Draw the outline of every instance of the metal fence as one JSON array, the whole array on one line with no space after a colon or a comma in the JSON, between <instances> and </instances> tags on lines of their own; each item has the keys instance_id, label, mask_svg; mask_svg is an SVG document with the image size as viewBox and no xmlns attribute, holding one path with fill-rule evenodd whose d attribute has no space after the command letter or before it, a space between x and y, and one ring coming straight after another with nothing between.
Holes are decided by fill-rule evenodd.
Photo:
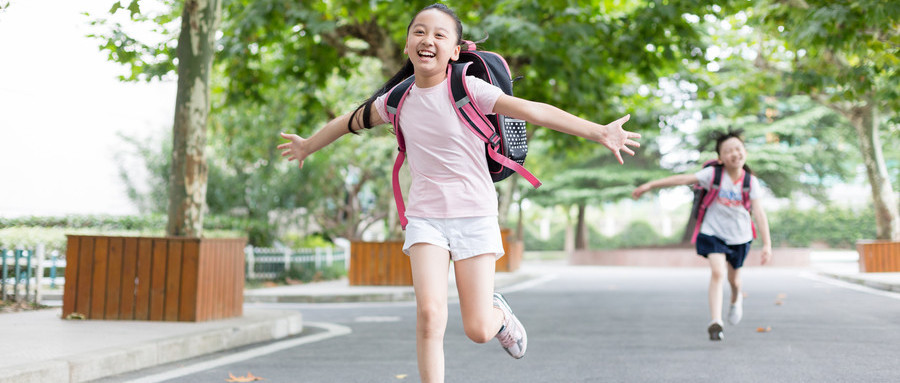
<instances>
[{"instance_id":1,"label":"metal fence","mask_svg":"<svg viewBox=\"0 0 900 383\"><path fill-rule=\"evenodd\" d=\"M27 249L20 247L13 249L0 249L0 301L10 300L15 301L28 301L39 302L42 288L46 285L51 288L55 288L64 281L63 271L66 265L59 252L54 250L48 255L45 251L45 246L41 244L34 249Z\"/></svg>"},{"instance_id":2,"label":"metal fence","mask_svg":"<svg viewBox=\"0 0 900 383\"><path fill-rule=\"evenodd\" d=\"M293 268L302 268L308 270L320 270L337 267L342 268L345 272L349 267L349 251L341 247L332 247L305 249L290 249L260 248L248 246L245 248L246 262L246 279L251 280L273 280L279 278Z\"/></svg>"}]
</instances>

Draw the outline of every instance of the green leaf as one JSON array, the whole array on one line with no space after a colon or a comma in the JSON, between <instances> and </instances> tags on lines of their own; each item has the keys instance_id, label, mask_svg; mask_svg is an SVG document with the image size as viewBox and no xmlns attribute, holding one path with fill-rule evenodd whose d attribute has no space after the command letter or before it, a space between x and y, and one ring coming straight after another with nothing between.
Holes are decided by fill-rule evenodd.
<instances>
[{"instance_id":1,"label":"green leaf","mask_svg":"<svg viewBox=\"0 0 900 383\"><path fill-rule=\"evenodd\" d=\"M130 16L133 20L135 17L135 15L139 15L140 13L140 9L139 5L138 0L132 0L128 7L128 9L130 12Z\"/></svg>"},{"instance_id":2,"label":"green leaf","mask_svg":"<svg viewBox=\"0 0 900 383\"><path fill-rule=\"evenodd\" d=\"M120 1L117 1L117 2L113 4L109 11L110 14L115 14L118 10L123 8Z\"/></svg>"}]
</instances>

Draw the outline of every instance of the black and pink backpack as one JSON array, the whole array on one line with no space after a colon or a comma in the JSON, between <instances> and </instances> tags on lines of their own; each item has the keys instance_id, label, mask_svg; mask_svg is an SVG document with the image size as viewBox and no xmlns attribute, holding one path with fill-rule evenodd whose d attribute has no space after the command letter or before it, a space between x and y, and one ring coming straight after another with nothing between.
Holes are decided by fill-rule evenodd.
<instances>
[{"instance_id":1,"label":"black and pink backpack","mask_svg":"<svg viewBox=\"0 0 900 383\"><path fill-rule=\"evenodd\" d=\"M723 166L716 160L710 160L703 163L703 169L710 166L714 167L713 179L708 190L703 188L698 184L694 184L693 188L694 194L694 201L692 207L690 220L695 222L691 243L695 243L701 228L704 216L708 208L718 196L722 178ZM745 171L742 183L742 204L748 211L752 211L750 198L751 178L749 171ZM756 232L755 227L751 220L751 226L753 230L753 237L756 238Z\"/></svg>"},{"instance_id":2,"label":"black and pink backpack","mask_svg":"<svg viewBox=\"0 0 900 383\"><path fill-rule=\"evenodd\" d=\"M448 65L448 91L459 117L469 129L485 143L488 166L493 181L498 182L518 172L536 188L542 183L523 166L527 152L525 121L497 114L486 115L472 101L464 80L466 76L475 76L499 88L507 95L513 95L511 74L508 65L501 55L495 53L476 50L475 42L465 41L466 49L462 50L457 61ZM398 210L401 226L405 229L407 223L404 204L398 178L400 168L405 158L405 143L399 124L399 114L404 101L414 81L414 76L411 76L390 90L385 100L385 110L396 134L399 152L394 163L392 180L394 197Z\"/></svg>"}]
</instances>

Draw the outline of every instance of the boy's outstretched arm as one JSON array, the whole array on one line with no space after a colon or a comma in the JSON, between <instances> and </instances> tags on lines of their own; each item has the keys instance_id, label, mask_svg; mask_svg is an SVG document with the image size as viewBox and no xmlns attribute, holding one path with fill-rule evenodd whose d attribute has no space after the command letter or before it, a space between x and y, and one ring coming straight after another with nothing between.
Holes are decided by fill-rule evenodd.
<instances>
[{"instance_id":1,"label":"boy's outstretched arm","mask_svg":"<svg viewBox=\"0 0 900 383\"><path fill-rule=\"evenodd\" d=\"M698 182L698 178L693 174L678 174L642 184L633 191L632 196L635 200L638 198L644 193L652 189L672 186L693 184Z\"/></svg>"},{"instance_id":2,"label":"boy's outstretched arm","mask_svg":"<svg viewBox=\"0 0 900 383\"><path fill-rule=\"evenodd\" d=\"M349 133L347 122L350 120L351 112L336 118L327 123L324 127L307 139L295 134L280 133L281 137L290 141L277 146L277 149L282 150L281 157L286 157L290 161L297 160L299 168L302 168L305 158L317 151L330 144L345 134ZM385 123L373 105L370 115L371 126L376 126ZM357 117L353 122L353 127L354 131L363 129L361 120Z\"/></svg>"},{"instance_id":3,"label":"boy's outstretched arm","mask_svg":"<svg viewBox=\"0 0 900 383\"><path fill-rule=\"evenodd\" d=\"M633 140L641 137L640 134L623 130L622 125L630 119L629 114L607 125L602 125L580 118L551 105L531 101L503 94L499 97L494 105L493 112L530 122L536 125L547 127L565 133L585 138L602 144L613 152L620 164L624 163L620 151L634 156L634 151L628 146L640 147L639 143Z\"/></svg>"}]
</instances>

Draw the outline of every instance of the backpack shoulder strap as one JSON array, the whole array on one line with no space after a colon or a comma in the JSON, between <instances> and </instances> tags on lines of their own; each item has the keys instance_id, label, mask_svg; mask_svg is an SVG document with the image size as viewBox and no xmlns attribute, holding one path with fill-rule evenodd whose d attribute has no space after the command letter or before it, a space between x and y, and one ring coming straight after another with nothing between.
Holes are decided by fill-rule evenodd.
<instances>
[{"instance_id":1,"label":"backpack shoulder strap","mask_svg":"<svg viewBox=\"0 0 900 383\"><path fill-rule=\"evenodd\" d=\"M750 172L745 171L743 179L742 190L742 201L744 206L748 211L751 210L751 203L750 196L752 176Z\"/></svg>"},{"instance_id":2,"label":"backpack shoulder strap","mask_svg":"<svg viewBox=\"0 0 900 383\"><path fill-rule=\"evenodd\" d=\"M472 63L469 62L465 63L448 65L448 89L451 100L454 104L456 112L469 128L483 141L493 146L499 145L501 139L500 135L478 107L472 100L465 81L465 77L467 70Z\"/></svg>"},{"instance_id":3,"label":"backpack shoulder strap","mask_svg":"<svg viewBox=\"0 0 900 383\"><path fill-rule=\"evenodd\" d=\"M414 81L414 76L411 76L390 90L385 98L385 102L384 109L393 127L398 143L398 151L393 168L392 175L392 187L396 206L398 211L399 220L403 230L407 225L408 221L405 215L405 206L399 182L399 172L405 159L405 142L399 124L399 112L405 99L408 94Z\"/></svg>"},{"instance_id":4,"label":"backpack shoulder strap","mask_svg":"<svg viewBox=\"0 0 900 383\"><path fill-rule=\"evenodd\" d=\"M485 113L473 102L465 80L467 70L472 63L465 63L448 65L448 90L450 97L458 116L471 131L484 142L490 146L487 152L491 159L521 175L537 189L542 183L531 173L518 163L499 153L498 148L502 139L502 135L487 118Z\"/></svg>"},{"instance_id":5,"label":"backpack shoulder strap","mask_svg":"<svg viewBox=\"0 0 900 383\"><path fill-rule=\"evenodd\" d=\"M716 164L718 165L712 165L714 169L713 172L713 178L709 188L704 195L700 203L697 214L697 218L692 239L692 243L695 243L699 233L707 209L718 196L719 189L720 189L722 173L723 169L722 165Z\"/></svg>"}]
</instances>

